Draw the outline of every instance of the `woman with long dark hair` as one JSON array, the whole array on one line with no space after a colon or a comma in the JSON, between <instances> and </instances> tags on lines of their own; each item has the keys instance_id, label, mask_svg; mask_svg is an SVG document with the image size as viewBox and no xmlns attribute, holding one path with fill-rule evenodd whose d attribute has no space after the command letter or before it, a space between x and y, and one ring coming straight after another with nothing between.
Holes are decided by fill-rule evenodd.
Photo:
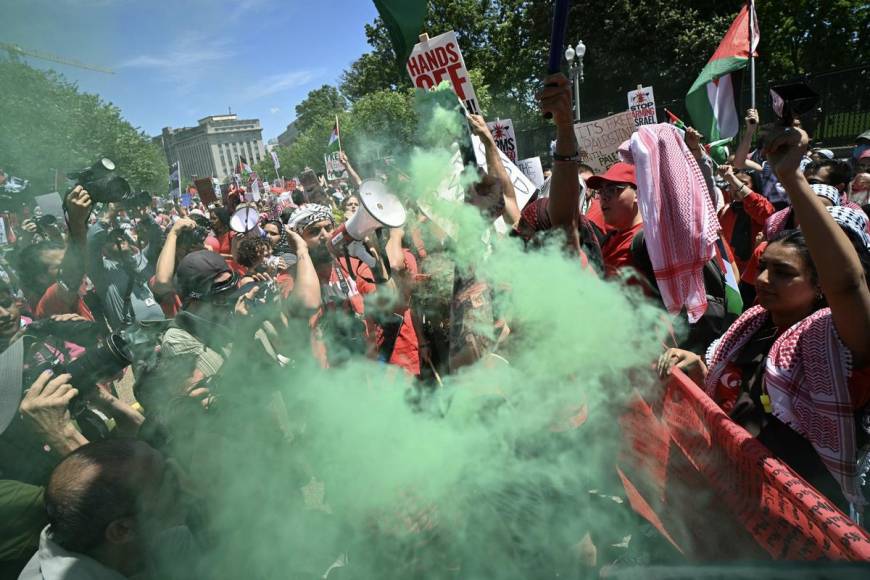
<instances>
[{"instance_id":1,"label":"woman with long dark hair","mask_svg":"<svg viewBox=\"0 0 870 580\"><path fill-rule=\"evenodd\" d=\"M775 454L840 507L865 504L855 478L859 440L855 416L870 403L870 296L867 273L870 245L859 211L849 215L847 208L827 208L813 191L799 167L809 141L802 129L786 128L769 145L768 159L787 193L801 230L785 230L773 239L764 251L756 284L759 304L745 312L707 352L706 360L689 352L670 348L659 360L659 371L664 375L673 367L679 367L700 384L732 418L760 440Z\"/></svg>"}]
</instances>

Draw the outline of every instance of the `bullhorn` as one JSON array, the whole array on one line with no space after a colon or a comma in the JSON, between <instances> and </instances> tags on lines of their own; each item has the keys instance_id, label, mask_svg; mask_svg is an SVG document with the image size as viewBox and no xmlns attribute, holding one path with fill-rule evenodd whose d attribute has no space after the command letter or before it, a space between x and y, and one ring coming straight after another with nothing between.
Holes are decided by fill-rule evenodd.
<instances>
[{"instance_id":1,"label":"bullhorn","mask_svg":"<svg viewBox=\"0 0 870 580\"><path fill-rule=\"evenodd\" d=\"M328 243L330 249L334 255L341 255L346 247L356 241L362 241L381 227L396 228L403 226L406 220L406 211L397 197L391 192L384 183L376 179L369 179L362 182L358 189L358 196L360 200L360 207L348 222L336 229Z\"/></svg>"},{"instance_id":2,"label":"bullhorn","mask_svg":"<svg viewBox=\"0 0 870 580\"><path fill-rule=\"evenodd\" d=\"M239 205L237 209L230 218L230 228L237 233L246 233L258 227L260 216L259 212L255 205L246 203Z\"/></svg>"}]
</instances>

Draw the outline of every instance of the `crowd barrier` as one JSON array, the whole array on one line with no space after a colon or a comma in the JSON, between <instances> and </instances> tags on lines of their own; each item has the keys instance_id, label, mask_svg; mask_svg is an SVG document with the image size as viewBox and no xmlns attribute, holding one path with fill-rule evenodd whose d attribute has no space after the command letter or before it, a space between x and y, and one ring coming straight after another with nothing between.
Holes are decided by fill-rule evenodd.
<instances>
[{"instance_id":1,"label":"crowd barrier","mask_svg":"<svg viewBox=\"0 0 870 580\"><path fill-rule=\"evenodd\" d=\"M618 471L633 509L648 521L689 560L698 562L740 560L819 560L870 561L870 535L850 519L742 428L735 424L698 386L676 369L657 395L636 393L620 420L623 436Z\"/></svg>"}]
</instances>

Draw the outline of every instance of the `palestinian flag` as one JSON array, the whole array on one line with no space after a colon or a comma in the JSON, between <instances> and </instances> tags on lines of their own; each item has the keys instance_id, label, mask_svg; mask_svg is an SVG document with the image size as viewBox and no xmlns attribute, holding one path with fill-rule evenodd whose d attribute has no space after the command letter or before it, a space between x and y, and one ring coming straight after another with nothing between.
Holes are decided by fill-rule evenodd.
<instances>
[{"instance_id":1,"label":"palestinian flag","mask_svg":"<svg viewBox=\"0 0 870 580\"><path fill-rule=\"evenodd\" d=\"M726 311L738 317L743 311L743 302L739 287L739 272L730 249L724 243L720 236L716 241L716 260L725 277L725 291Z\"/></svg>"},{"instance_id":2,"label":"palestinian flag","mask_svg":"<svg viewBox=\"0 0 870 580\"><path fill-rule=\"evenodd\" d=\"M685 133L687 128L683 121L669 110L666 107L664 110L668 118L668 122L682 132Z\"/></svg>"},{"instance_id":3,"label":"palestinian flag","mask_svg":"<svg viewBox=\"0 0 870 580\"><path fill-rule=\"evenodd\" d=\"M329 138L327 146L327 150L331 152L340 150L340 141L339 126L337 117L332 131Z\"/></svg>"},{"instance_id":4,"label":"palestinian flag","mask_svg":"<svg viewBox=\"0 0 870 580\"><path fill-rule=\"evenodd\" d=\"M399 64L403 67L418 40L418 36L423 30L424 21L427 13L428 4L427 0L373 0L381 18L388 29L391 42Z\"/></svg>"},{"instance_id":5,"label":"palestinian flag","mask_svg":"<svg viewBox=\"0 0 870 580\"><path fill-rule=\"evenodd\" d=\"M737 87L738 75L732 74L746 67L749 61L750 51L750 14L752 25L751 51L754 53L759 41L758 25L753 3L750 3L742 8L715 52L694 83L686 96L686 106L695 127L710 141L736 136L740 126L739 116L736 101L740 91Z\"/></svg>"},{"instance_id":6,"label":"palestinian flag","mask_svg":"<svg viewBox=\"0 0 870 580\"><path fill-rule=\"evenodd\" d=\"M241 156L239 158L239 164L238 171L243 177L248 178L253 172L245 157Z\"/></svg>"}]
</instances>

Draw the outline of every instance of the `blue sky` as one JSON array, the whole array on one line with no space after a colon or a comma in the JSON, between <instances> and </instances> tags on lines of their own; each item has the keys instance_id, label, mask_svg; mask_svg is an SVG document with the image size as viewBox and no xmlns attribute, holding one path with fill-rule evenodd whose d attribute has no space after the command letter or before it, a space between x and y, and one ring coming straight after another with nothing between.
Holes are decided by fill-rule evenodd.
<instances>
[{"instance_id":1,"label":"blue sky","mask_svg":"<svg viewBox=\"0 0 870 580\"><path fill-rule=\"evenodd\" d=\"M295 116L294 108L310 90L325 84L336 84L342 71L367 49L363 27L377 15L371 0L0 0L0 40L116 70L113 76L27 58L32 66L56 69L86 92L92 92L120 107L127 120L154 136L165 126L191 126L204 116L232 111L245 118L260 118L265 139L276 137Z\"/></svg>"}]
</instances>

